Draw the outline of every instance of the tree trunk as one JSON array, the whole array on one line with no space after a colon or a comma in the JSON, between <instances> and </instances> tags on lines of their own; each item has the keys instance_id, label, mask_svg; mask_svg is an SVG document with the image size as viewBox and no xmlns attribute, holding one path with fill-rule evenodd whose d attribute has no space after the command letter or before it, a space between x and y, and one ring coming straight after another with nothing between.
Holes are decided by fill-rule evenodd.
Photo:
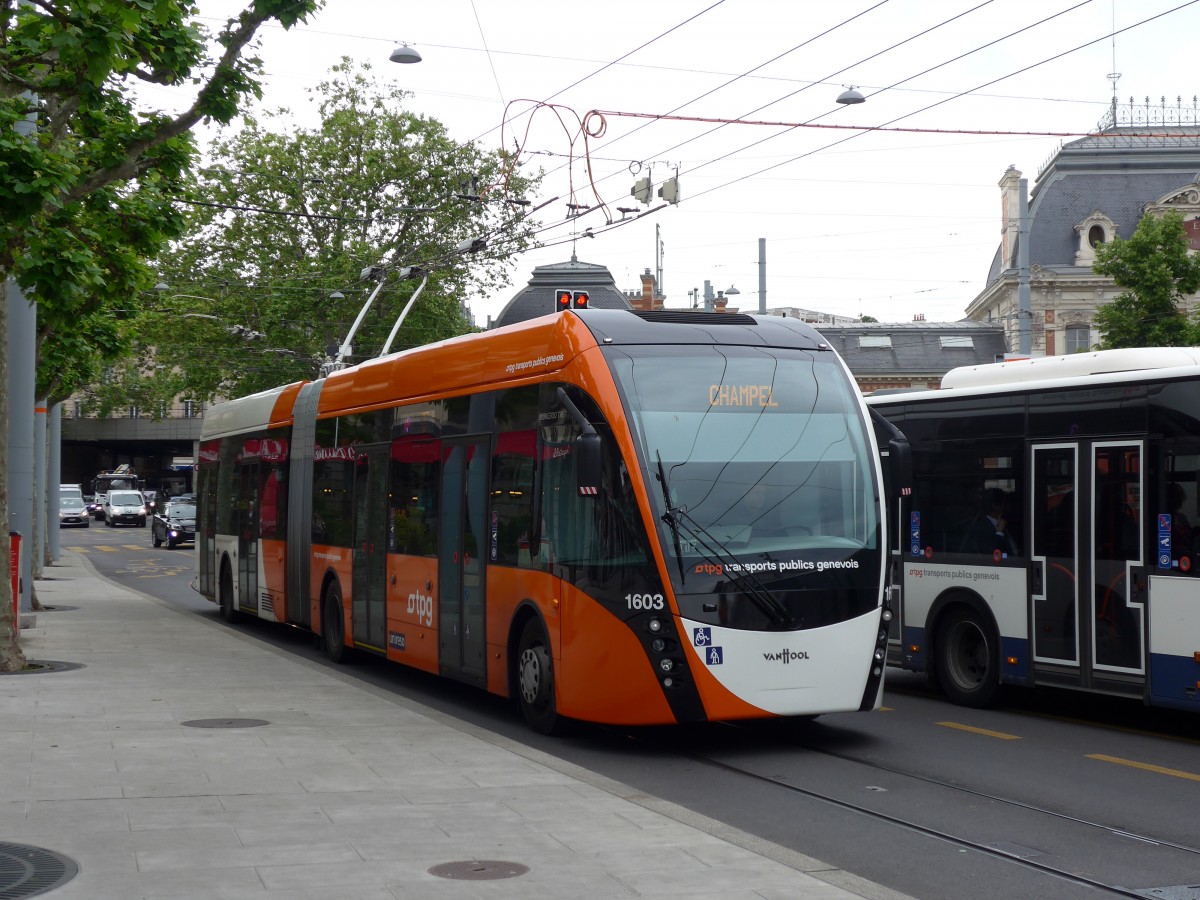
<instances>
[{"instance_id":1,"label":"tree trunk","mask_svg":"<svg viewBox=\"0 0 1200 900\"><path fill-rule=\"evenodd\" d=\"M8 473L8 422L9 418L8 359L8 316L10 297L10 285L7 267L0 267L0 282L4 287L0 311L0 397L0 504L0 524L9 522L7 479ZM11 542L6 536L0 543L0 567L3 577L3 584L0 588L0 672L12 672L22 670L26 665L26 660L18 641L18 622L14 610L11 576Z\"/></svg>"}]
</instances>

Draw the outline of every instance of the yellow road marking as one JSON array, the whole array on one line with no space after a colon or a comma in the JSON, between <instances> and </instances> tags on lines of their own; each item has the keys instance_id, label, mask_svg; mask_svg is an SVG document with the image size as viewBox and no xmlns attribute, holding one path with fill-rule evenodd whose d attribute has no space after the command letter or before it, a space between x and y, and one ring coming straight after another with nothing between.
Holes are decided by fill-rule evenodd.
<instances>
[{"instance_id":1,"label":"yellow road marking","mask_svg":"<svg viewBox=\"0 0 1200 900\"><path fill-rule=\"evenodd\" d=\"M1107 762L1193 781L1200 781L1200 774L1192 773L1141 762L1114 757L1102 754L1089 754L1086 758Z\"/></svg>"},{"instance_id":2,"label":"yellow road marking","mask_svg":"<svg viewBox=\"0 0 1200 900\"><path fill-rule=\"evenodd\" d=\"M938 722L937 724L941 726L1004 740L1020 740L1020 736L1005 733L976 727L954 722Z\"/></svg>"}]
</instances>

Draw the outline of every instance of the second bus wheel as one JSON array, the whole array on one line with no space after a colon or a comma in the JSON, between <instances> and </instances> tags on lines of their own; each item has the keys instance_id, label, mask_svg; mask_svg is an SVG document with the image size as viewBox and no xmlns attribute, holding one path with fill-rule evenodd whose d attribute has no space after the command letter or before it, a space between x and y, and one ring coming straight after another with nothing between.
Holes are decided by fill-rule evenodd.
<instances>
[{"instance_id":1,"label":"second bus wheel","mask_svg":"<svg viewBox=\"0 0 1200 900\"><path fill-rule=\"evenodd\" d=\"M556 710L553 665L549 644L539 619L531 618L524 624L518 646L517 675L518 698L524 718L532 728L542 734L553 734L560 730L563 723Z\"/></svg>"},{"instance_id":2,"label":"second bus wheel","mask_svg":"<svg viewBox=\"0 0 1200 900\"><path fill-rule=\"evenodd\" d=\"M960 705L975 708L984 708L994 701L999 689L999 641L993 627L977 612L964 606L950 611L942 620L937 630L936 655L936 672L940 686L949 699Z\"/></svg>"},{"instance_id":3,"label":"second bus wheel","mask_svg":"<svg viewBox=\"0 0 1200 900\"><path fill-rule=\"evenodd\" d=\"M326 590L323 606L324 612L322 629L323 647L326 656L334 663L342 663L348 661L348 653L345 643L344 613L340 589L337 583L333 581Z\"/></svg>"}]
</instances>

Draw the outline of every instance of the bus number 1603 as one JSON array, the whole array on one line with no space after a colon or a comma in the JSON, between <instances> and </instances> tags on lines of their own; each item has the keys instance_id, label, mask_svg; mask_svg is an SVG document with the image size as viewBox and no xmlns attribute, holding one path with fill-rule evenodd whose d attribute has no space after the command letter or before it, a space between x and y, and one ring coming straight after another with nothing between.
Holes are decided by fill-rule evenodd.
<instances>
[{"instance_id":1,"label":"bus number 1603","mask_svg":"<svg viewBox=\"0 0 1200 900\"><path fill-rule=\"evenodd\" d=\"M665 606L664 598L662 594L648 594L633 593L624 595L628 608L632 610L662 610Z\"/></svg>"}]
</instances>

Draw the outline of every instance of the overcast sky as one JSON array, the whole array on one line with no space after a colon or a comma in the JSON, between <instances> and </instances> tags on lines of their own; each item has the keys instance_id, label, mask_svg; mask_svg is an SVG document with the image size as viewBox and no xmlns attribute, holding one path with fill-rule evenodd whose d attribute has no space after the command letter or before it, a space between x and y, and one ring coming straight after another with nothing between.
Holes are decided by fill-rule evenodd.
<instances>
[{"instance_id":1,"label":"overcast sky","mask_svg":"<svg viewBox=\"0 0 1200 900\"><path fill-rule=\"evenodd\" d=\"M759 305L759 239L766 239L766 305L801 307L892 322L958 320L983 285L1000 237L999 179L1011 163L1031 181L1064 139L1020 132L1091 132L1110 107L1114 71L1120 100L1182 96L1190 109L1198 88L1187 49L1200 31L1200 3L1181 0L864 0L844 3L766 0L673 0L563 5L545 0L445 0L417 3L331 0L311 24L291 31L265 30L261 55L268 71L264 107L292 107L300 124L311 112L302 89L315 85L341 56L374 60L377 75L410 91L409 108L444 122L453 138L498 148L506 109L515 118L503 130L506 147L522 143L524 166L549 173L535 204L559 197L540 212L546 246L515 258L510 291L469 300L479 324L498 313L536 266L570 259L572 230L598 233L574 244L579 260L607 266L621 289L640 289L640 272L656 267L656 225L662 246L662 285L668 307L690 306L692 289L737 287L733 305L754 312ZM656 187L678 170L682 202L617 228L618 207L645 209L629 195L635 180L649 173ZM583 142L578 123L591 110L604 110L604 136ZM243 4L232 0L200 0L211 26ZM414 46L424 59L415 65L392 65L387 56L398 41ZM868 98L860 105L840 106L835 99L850 84ZM574 223L567 217L573 182L574 203L594 207ZM660 121L628 114L674 114L704 121ZM929 131L864 131L815 125L921 129ZM719 123L739 118L807 127Z\"/></svg>"}]
</instances>

